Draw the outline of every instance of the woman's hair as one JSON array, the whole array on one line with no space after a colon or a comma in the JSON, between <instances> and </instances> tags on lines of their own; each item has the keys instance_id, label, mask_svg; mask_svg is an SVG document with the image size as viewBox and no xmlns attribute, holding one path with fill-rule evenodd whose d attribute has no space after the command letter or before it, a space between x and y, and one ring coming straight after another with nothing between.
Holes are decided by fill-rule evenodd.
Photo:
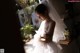
<instances>
[{"instance_id":1,"label":"woman's hair","mask_svg":"<svg viewBox=\"0 0 80 53\"><path fill-rule=\"evenodd\" d=\"M47 6L43 4L40 4L36 7L35 12L36 12L40 14L43 14L44 15L46 10L48 10Z\"/></svg>"}]
</instances>

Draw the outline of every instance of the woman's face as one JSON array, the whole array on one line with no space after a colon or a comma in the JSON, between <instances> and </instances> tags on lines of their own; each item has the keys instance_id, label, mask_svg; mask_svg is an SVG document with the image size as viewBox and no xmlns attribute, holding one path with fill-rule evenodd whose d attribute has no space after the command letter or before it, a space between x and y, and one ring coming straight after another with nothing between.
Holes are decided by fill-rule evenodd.
<instances>
[{"instance_id":1,"label":"woman's face","mask_svg":"<svg viewBox=\"0 0 80 53\"><path fill-rule=\"evenodd\" d=\"M38 17L42 20L46 19L45 18L45 16L41 14L37 13L36 13Z\"/></svg>"}]
</instances>

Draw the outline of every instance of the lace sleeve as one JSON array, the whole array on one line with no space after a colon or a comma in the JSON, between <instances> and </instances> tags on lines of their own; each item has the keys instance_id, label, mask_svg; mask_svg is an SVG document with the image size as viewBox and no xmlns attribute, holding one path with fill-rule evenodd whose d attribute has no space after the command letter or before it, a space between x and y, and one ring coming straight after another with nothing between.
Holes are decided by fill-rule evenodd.
<instances>
[{"instance_id":1,"label":"lace sleeve","mask_svg":"<svg viewBox=\"0 0 80 53\"><path fill-rule=\"evenodd\" d=\"M55 26L55 22L54 21L50 21L49 23L44 24L45 26L43 28L43 34L42 32L41 37L46 37L48 35L52 35L54 31Z\"/></svg>"},{"instance_id":2,"label":"lace sleeve","mask_svg":"<svg viewBox=\"0 0 80 53\"><path fill-rule=\"evenodd\" d=\"M46 37L48 35L53 35L55 26L56 23L53 21L52 21L48 24L48 27L47 25L45 29L45 33Z\"/></svg>"}]
</instances>

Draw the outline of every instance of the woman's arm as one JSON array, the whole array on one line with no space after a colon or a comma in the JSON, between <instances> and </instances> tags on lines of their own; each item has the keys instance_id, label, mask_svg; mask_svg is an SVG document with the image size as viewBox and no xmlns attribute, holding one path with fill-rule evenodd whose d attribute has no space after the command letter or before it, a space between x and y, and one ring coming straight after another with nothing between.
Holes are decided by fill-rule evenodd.
<instances>
[{"instance_id":1,"label":"woman's arm","mask_svg":"<svg viewBox=\"0 0 80 53\"><path fill-rule=\"evenodd\" d=\"M45 35L52 35L54 32L55 24L57 24L53 21L52 20L47 28L49 29L46 30L45 28Z\"/></svg>"},{"instance_id":2,"label":"woman's arm","mask_svg":"<svg viewBox=\"0 0 80 53\"><path fill-rule=\"evenodd\" d=\"M48 39L50 35L53 35L54 30L55 26L55 22L54 21L50 21L49 25L47 26L46 24L45 29L44 31L46 32L42 35L44 36L41 36L41 40L44 41L46 41L47 37Z\"/></svg>"}]
</instances>

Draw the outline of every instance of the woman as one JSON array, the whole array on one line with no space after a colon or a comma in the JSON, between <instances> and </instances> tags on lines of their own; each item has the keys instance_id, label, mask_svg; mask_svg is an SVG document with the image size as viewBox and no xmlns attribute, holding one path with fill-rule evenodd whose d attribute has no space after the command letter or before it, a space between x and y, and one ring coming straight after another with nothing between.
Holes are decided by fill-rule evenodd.
<instances>
[{"instance_id":1,"label":"woman","mask_svg":"<svg viewBox=\"0 0 80 53\"><path fill-rule=\"evenodd\" d=\"M50 18L48 13L49 13L48 9L44 4L40 4L36 7L35 11L37 15L38 17L39 15L39 17L42 21L40 26L38 30L38 32L37 30L35 36L34 34L33 43L34 49L30 52L32 53L60 53L60 49L57 45L57 44L52 41L53 31L54 33L55 23L56 25L55 21L54 21L51 19Z\"/></svg>"}]
</instances>

